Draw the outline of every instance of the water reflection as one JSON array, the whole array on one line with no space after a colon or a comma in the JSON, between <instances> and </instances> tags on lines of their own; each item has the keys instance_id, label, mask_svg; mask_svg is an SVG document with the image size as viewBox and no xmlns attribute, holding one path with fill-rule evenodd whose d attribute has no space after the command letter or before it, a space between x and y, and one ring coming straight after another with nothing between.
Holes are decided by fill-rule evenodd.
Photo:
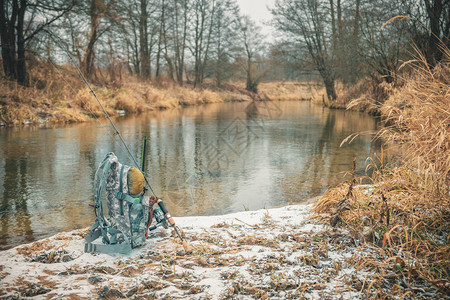
<instances>
[{"instance_id":1,"label":"water reflection","mask_svg":"<svg viewBox=\"0 0 450 300\"><path fill-rule=\"evenodd\" d=\"M262 102L250 106L246 103L216 104L147 114L117 120L118 127L135 157L141 157L141 144L144 136L148 137L147 162L147 173L155 191L164 198L173 215L207 215L227 213L247 209L251 210L294 202L299 202L323 192L327 186L334 185L342 180L343 173L351 168L353 157L357 155L360 174L364 169L364 161L367 156L379 150L380 146L371 141L371 137L362 137L339 149L340 142L351 133L375 129L376 121L364 114L341 111L331 111L307 102ZM14 244L25 242L60 231L88 226L93 222L94 214L88 205L92 200L93 177L97 166L107 152L114 151L124 163L131 163L117 137L113 135L109 123L101 122L48 129L30 128L0 130L0 225L0 247L4 249Z\"/></svg>"}]
</instances>

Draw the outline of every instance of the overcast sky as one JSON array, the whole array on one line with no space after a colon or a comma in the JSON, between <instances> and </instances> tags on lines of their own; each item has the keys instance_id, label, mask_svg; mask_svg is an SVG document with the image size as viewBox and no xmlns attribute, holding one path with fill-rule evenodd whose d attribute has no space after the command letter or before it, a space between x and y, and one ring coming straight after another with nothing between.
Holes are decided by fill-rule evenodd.
<instances>
[{"instance_id":1,"label":"overcast sky","mask_svg":"<svg viewBox=\"0 0 450 300\"><path fill-rule=\"evenodd\" d=\"M267 7L273 7L276 0L237 0L238 5L239 4L242 14L248 15L261 26L264 28L264 33L269 34L271 30L270 26L261 24L265 21L269 21L271 18L271 14Z\"/></svg>"}]
</instances>

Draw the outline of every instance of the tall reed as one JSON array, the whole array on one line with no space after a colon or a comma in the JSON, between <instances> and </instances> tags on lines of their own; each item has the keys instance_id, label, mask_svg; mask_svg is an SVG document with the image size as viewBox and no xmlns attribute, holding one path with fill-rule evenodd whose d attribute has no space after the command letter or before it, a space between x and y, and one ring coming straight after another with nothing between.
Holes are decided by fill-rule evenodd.
<instances>
[{"instance_id":1,"label":"tall reed","mask_svg":"<svg viewBox=\"0 0 450 300\"><path fill-rule=\"evenodd\" d=\"M359 261L360 268L372 266L377 273L379 284L365 286L382 286L394 280L425 280L432 284L445 294L450 293L450 51L443 47L444 58L439 65L431 69L419 51L417 57L403 65L413 65L414 71L402 86L397 88L379 108L386 126L378 132L377 138L382 139L386 147L397 148L398 158L386 164L383 154L369 159L368 169L372 169L373 189L368 192L360 187L354 187L354 180L327 191L315 205L316 217L327 220L334 226L339 225L350 228L358 232L367 245L376 245L378 250L378 261L369 258ZM366 290L367 296L381 296L380 291ZM391 285L393 295L398 292L398 286ZM415 295L414 291L405 287L403 291Z\"/></svg>"}]
</instances>

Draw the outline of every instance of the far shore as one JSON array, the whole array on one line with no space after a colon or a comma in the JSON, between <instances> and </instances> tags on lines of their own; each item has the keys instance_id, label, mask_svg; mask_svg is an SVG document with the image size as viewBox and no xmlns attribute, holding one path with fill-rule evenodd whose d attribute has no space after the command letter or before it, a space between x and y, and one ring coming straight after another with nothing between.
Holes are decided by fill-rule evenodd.
<instances>
[{"instance_id":1,"label":"far shore","mask_svg":"<svg viewBox=\"0 0 450 300\"><path fill-rule=\"evenodd\" d=\"M170 82L155 84L131 78L120 86L102 86L94 87L95 92L110 116L139 114L143 112L163 110L186 106L212 103L254 101L293 101L306 100L321 101L324 92L321 84L310 82L280 81L276 82L264 82L259 85L259 90L257 94L246 91L242 82L227 83L218 88L212 84L206 84L200 88L194 88L188 85L180 86ZM66 77L64 82L59 86L48 89L39 89L35 87L21 87L13 82L5 81L0 81L0 88L4 94L3 99L0 103L0 127L42 124L63 124L84 122L104 116L103 111L87 87L83 86L76 78L71 79L75 87L68 85Z\"/></svg>"}]
</instances>

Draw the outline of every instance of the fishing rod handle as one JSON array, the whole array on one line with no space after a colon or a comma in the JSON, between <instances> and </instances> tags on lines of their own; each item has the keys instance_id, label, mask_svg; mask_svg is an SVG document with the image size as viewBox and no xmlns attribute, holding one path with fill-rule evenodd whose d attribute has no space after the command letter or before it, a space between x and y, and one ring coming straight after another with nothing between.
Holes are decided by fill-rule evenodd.
<instances>
[{"instance_id":1,"label":"fishing rod handle","mask_svg":"<svg viewBox=\"0 0 450 300\"><path fill-rule=\"evenodd\" d=\"M193 247L187 243L185 239L182 236L178 229L175 225L175 222L169 213L162 200L162 199L157 198L157 203L164 214L169 224L175 231L182 243L183 248L185 249L186 253L189 253L193 251Z\"/></svg>"},{"instance_id":2,"label":"fishing rod handle","mask_svg":"<svg viewBox=\"0 0 450 300\"><path fill-rule=\"evenodd\" d=\"M165 206L163 201L160 198L159 200L158 198L157 203L167 219L168 222L171 227L173 227L175 226L175 222Z\"/></svg>"},{"instance_id":3,"label":"fishing rod handle","mask_svg":"<svg viewBox=\"0 0 450 300\"><path fill-rule=\"evenodd\" d=\"M169 213L162 200L163 199L158 198L157 201L157 203L165 215Z\"/></svg>"}]
</instances>

